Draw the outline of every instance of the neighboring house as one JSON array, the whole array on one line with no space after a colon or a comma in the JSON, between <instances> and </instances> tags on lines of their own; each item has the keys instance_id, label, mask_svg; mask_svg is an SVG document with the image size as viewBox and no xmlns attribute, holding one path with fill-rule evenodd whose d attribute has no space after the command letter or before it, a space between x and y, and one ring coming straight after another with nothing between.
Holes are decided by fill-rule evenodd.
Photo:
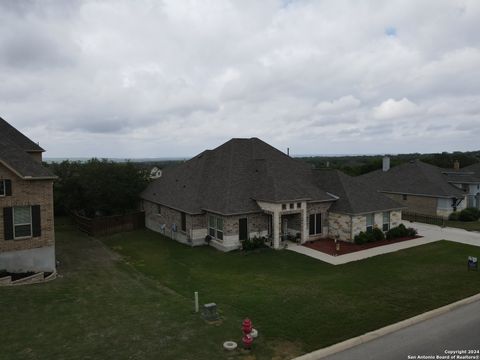
<instances>
[{"instance_id":1,"label":"neighboring house","mask_svg":"<svg viewBox=\"0 0 480 360\"><path fill-rule=\"evenodd\" d=\"M467 207L467 194L462 185L471 180L466 178L460 179L457 170L452 171L440 168L417 160L402 164L392 168L389 165L390 162L387 156L383 163L383 168L360 176L360 179L366 181L379 191L394 200L406 206L408 211L429 215L433 215L447 217L454 211L460 211Z\"/></svg>"},{"instance_id":2,"label":"neighboring house","mask_svg":"<svg viewBox=\"0 0 480 360\"><path fill-rule=\"evenodd\" d=\"M162 177L152 182L142 194L147 227L182 242L194 245L203 244L207 235L211 236L211 244L217 248L226 251L239 248L242 240L256 236L269 237L274 248L279 248L281 239L290 235L303 242L329 236L351 241L356 234L376 226L385 229L399 224L402 206L381 194L359 180L338 172L315 170L307 163L294 159L256 138L246 139L233 139L213 150L207 150L188 161L172 168L165 169Z\"/></svg>"},{"instance_id":3,"label":"neighboring house","mask_svg":"<svg viewBox=\"0 0 480 360\"><path fill-rule=\"evenodd\" d=\"M151 169L149 176L150 179L156 179L161 177L162 175L162 170L159 168L155 166Z\"/></svg>"},{"instance_id":4,"label":"neighboring house","mask_svg":"<svg viewBox=\"0 0 480 360\"><path fill-rule=\"evenodd\" d=\"M55 272L55 250L53 204L53 181L55 177L42 164L42 148L33 142L0 117L0 270L6 270L10 272Z\"/></svg>"},{"instance_id":5,"label":"neighboring house","mask_svg":"<svg viewBox=\"0 0 480 360\"><path fill-rule=\"evenodd\" d=\"M459 171L455 173L458 182L458 186L462 187L467 193L467 207L474 207L480 210L480 163L477 163L463 168Z\"/></svg>"}]
</instances>

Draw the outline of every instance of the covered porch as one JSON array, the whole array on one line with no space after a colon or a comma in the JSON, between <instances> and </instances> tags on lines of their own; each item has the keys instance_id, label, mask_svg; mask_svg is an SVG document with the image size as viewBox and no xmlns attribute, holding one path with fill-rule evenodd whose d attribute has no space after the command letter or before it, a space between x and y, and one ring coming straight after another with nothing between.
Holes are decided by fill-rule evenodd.
<instances>
[{"instance_id":1,"label":"covered porch","mask_svg":"<svg viewBox=\"0 0 480 360\"><path fill-rule=\"evenodd\" d=\"M269 218L268 224L269 224L268 232L271 239L273 248L278 249L282 248L282 243L287 240L303 243L308 240L308 227L306 202L297 201L296 203L278 204L274 203L258 202L263 211Z\"/></svg>"}]
</instances>

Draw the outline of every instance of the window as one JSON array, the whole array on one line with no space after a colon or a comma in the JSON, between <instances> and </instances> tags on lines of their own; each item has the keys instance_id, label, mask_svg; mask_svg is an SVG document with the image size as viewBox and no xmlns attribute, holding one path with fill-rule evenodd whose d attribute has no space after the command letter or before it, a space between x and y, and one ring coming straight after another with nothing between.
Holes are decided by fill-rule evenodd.
<instances>
[{"instance_id":1,"label":"window","mask_svg":"<svg viewBox=\"0 0 480 360\"><path fill-rule=\"evenodd\" d=\"M216 238L220 240L223 240L224 227L224 223L223 218L217 216L211 215L209 215L209 234L211 237Z\"/></svg>"},{"instance_id":2,"label":"window","mask_svg":"<svg viewBox=\"0 0 480 360\"><path fill-rule=\"evenodd\" d=\"M286 210L286 204L282 204L282 210Z\"/></svg>"},{"instance_id":3,"label":"window","mask_svg":"<svg viewBox=\"0 0 480 360\"><path fill-rule=\"evenodd\" d=\"M323 233L322 232L322 228L321 213L316 213L318 214L311 214L309 217L309 235L314 235Z\"/></svg>"},{"instance_id":4,"label":"window","mask_svg":"<svg viewBox=\"0 0 480 360\"><path fill-rule=\"evenodd\" d=\"M382 228L384 232L388 231L390 228L390 212L384 212L383 215L383 226Z\"/></svg>"},{"instance_id":5,"label":"window","mask_svg":"<svg viewBox=\"0 0 480 360\"><path fill-rule=\"evenodd\" d=\"M0 181L0 197L9 196L11 196L11 180L5 179L1 180Z\"/></svg>"},{"instance_id":6,"label":"window","mask_svg":"<svg viewBox=\"0 0 480 360\"><path fill-rule=\"evenodd\" d=\"M13 212L14 238L16 239L23 238L32 237L32 214L30 206L22 206L20 207L13 207Z\"/></svg>"},{"instance_id":7,"label":"window","mask_svg":"<svg viewBox=\"0 0 480 360\"><path fill-rule=\"evenodd\" d=\"M290 203L289 207L291 208L289 209L294 209L294 203Z\"/></svg>"},{"instance_id":8,"label":"window","mask_svg":"<svg viewBox=\"0 0 480 360\"><path fill-rule=\"evenodd\" d=\"M374 218L374 214L367 214L366 217L366 230L367 232L371 232L373 230Z\"/></svg>"},{"instance_id":9,"label":"window","mask_svg":"<svg viewBox=\"0 0 480 360\"><path fill-rule=\"evenodd\" d=\"M157 214L160 215L161 213L161 205L158 204L157 207Z\"/></svg>"},{"instance_id":10,"label":"window","mask_svg":"<svg viewBox=\"0 0 480 360\"><path fill-rule=\"evenodd\" d=\"M181 230L185 232L186 230L186 215L183 211L181 214Z\"/></svg>"},{"instance_id":11,"label":"window","mask_svg":"<svg viewBox=\"0 0 480 360\"><path fill-rule=\"evenodd\" d=\"M301 208L301 204L299 201L297 204L297 208Z\"/></svg>"},{"instance_id":12,"label":"window","mask_svg":"<svg viewBox=\"0 0 480 360\"><path fill-rule=\"evenodd\" d=\"M407 199L407 195L405 194L402 195L404 201L408 200Z\"/></svg>"}]
</instances>

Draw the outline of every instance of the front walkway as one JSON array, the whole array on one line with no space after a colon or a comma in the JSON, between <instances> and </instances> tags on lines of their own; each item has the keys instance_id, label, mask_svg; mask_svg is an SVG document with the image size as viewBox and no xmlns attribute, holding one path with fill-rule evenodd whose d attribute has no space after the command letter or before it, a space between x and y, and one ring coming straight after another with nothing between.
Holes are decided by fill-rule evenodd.
<instances>
[{"instance_id":1,"label":"front walkway","mask_svg":"<svg viewBox=\"0 0 480 360\"><path fill-rule=\"evenodd\" d=\"M446 227L442 228L438 226L419 223L404 222L405 226L417 229L419 234L422 238L415 239L378 247L338 256L332 256L316 250L311 249L301 245L289 243L287 249L328 263L334 265L338 265L396 251L401 250L442 240L447 240L475 246L480 246L480 233L476 232L470 232L462 229Z\"/></svg>"}]
</instances>

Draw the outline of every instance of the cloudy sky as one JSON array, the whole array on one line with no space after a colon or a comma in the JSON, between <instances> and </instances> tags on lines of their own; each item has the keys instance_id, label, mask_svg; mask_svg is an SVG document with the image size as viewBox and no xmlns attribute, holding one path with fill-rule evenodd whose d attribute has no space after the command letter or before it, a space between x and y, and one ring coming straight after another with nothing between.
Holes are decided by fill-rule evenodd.
<instances>
[{"instance_id":1,"label":"cloudy sky","mask_svg":"<svg viewBox=\"0 0 480 360\"><path fill-rule=\"evenodd\" d=\"M233 137L258 137L283 150L290 147L293 154L329 154L427 152L480 149L480 0L412 0L332 1L274 0L182 0L38 1L6 0L0 2L0 115L47 149L46 157L156 157L189 156L218 145Z\"/></svg>"}]
</instances>

